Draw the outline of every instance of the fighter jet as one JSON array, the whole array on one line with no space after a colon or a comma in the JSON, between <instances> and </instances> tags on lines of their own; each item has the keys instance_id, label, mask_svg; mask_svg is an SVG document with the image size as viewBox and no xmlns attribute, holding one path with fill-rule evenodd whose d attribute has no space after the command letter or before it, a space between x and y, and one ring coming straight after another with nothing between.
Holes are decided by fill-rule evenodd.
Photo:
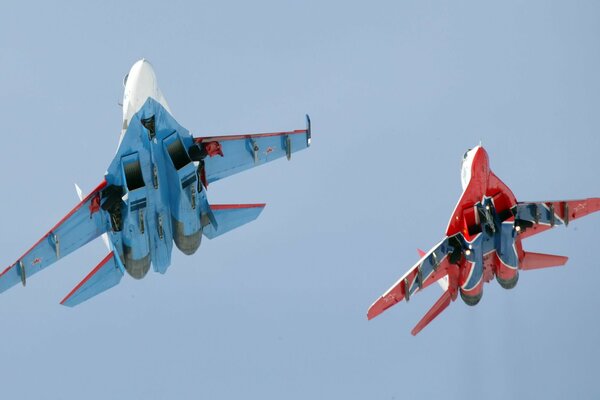
<instances>
[{"instance_id":1,"label":"fighter jet","mask_svg":"<svg viewBox=\"0 0 600 400\"><path fill-rule=\"evenodd\" d=\"M464 153L461 171L462 195L449 221L445 237L427 253L420 251L421 259L369 308L367 316L370 320L402 300L408 301L418 291L437 281L445 292L414 328L411 333L416 335L460 295L467 305L474 306L482 299L483 284L496 278L501 287L508 289L515 288L519 278L519 271L565 265L567 257L523 251L522 240L560 225L567 226L571 221L600 210L600 198L591 198L579 200L532 202L518 202L512 192L490 169L488 155L484 147L478 146Z\"/></svg>"},{"instance_id":2,"label":"fighter jet","mask_svg":"<svg viewBox=\"0 0 600 400\"><path fill-rule=\"evenodd\" d=\"M102 235L109 248L109 254L61 301L63 305L74 306L118 284L126 271L132 278L141 279L146 275L152 265L155 272L164 274L171 263L172 243L187 256L193 254L200 246L202 235L212 239L257 218L266 204L248 204L210 205L207 198L207 187L211 183L248 169L285 156L289 160L294 152L307 148L311 141L310 120L307 115L307 129L272 133L194 137L176 121L158 85L154 69L144 58L134 64L124 80L123 117L121 134L116 154L100 184L78 204L31 248L0 274L0 293L21 282L24 287L29 277Z\"/></svg>"}]
</instances>

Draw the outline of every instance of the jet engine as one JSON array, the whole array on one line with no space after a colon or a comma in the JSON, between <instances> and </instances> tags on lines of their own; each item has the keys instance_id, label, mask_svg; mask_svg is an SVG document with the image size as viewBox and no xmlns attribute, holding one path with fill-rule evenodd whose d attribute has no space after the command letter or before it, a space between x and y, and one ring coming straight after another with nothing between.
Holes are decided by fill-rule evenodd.
<instances>
[{"instance_id":1,"label":"jet engine","mask_svg":"<svg viewBox=\"0 0 600 400\"><path fill-rule=\"evenodd\" d=\"M470 306L474 306L478 304L480 301L482 297L483 293L483 285L481 285L481 286L478 293L471 295L472 294L467 294L467 292L461 288L460 291L460 296L464 303Z\"/></svg>"},{"instance_id":2,"label":"jet engine","mask_svg":"<svg viewBox=\"0 0 600 400\"><path fill-rule=\"evenodd\" d=\"M150 253L149 252L143 257L135 260L131 247L124 245L123 248L124 258L123 262L126 270L130 276L138 280L144 278L150 269L151 261Z\"/></svg>"},{"instance_id":3,"label":"jet engine","mask_svg":"<svg viewBox=\"0 0 600 400\"><path fill-rule=\"evenodd\" d=\"M450 263L459 265L460 271L458 279L458 283L460 295L465 304L472 306L478 304L482 297L483 291L483 254L476 254L475 249L479 246L474 246L466 241L463 236L459 234L450 238L449 243L451 250L449 254L449 259Z\"/></svg>"},{"instance_id":4,"label":"jet engine","mask_svg":"<svg viewBox=\"0 0 600 400\"><path fill-rule=\"evenodd\" d=\"M173 235L173 239L178 249L188 256L195 253L201 244L202 228L200 219L199 192L204 189L199 182L196 168L184 147L181 139L176 132L163 140L166 152L173 164L174 169L169 169L168 183L170 187L169 194L171 198L171 211Z\"/></svg>"},{"instance_id":5,"label":"jet engine","mask_svg":"<svg viewBox=\"0 0 600 400\"><path fill-rule=\"evenodd\" d=\"M497 269L496 274L496 278L501 287L505 289L510 289L514 288L517 284L519 276L518 270L507 267L500 262Z\"/></svg>"},{"instance_id":6,"label":"jet engine","mask_svg":"<svg viewBox=\"0 0 600 400\"><path fill-rule=\"evenodd\" d=\"M146 227L146 208L147 204L146 191L146 186L142 172L139 156L136 152L135 153L122 157L121 162L126 184L126 194L128 197L128 206L124 207L123 218L123 228L122 232L123 242L123 259L124 267L131 276L136 279L141 279L146 275L150 267L151 262L149 237Z\"/></svg>"},{"instance_id":7,"label":"jet engine","mask_svg":"<svg viewBox=\"0 0 600 400\"><path fill-rule=\"evenodd\" d=\"M172 221L173 233L173 237L175 244L180 251L187 255L191 255L195 253L200 246L201 242L202 235L202 231L201 227L195 227L197 229L190 234L185 235L185 228L184 223L177 221L173 216Z\"/></svg>"}]
</instances>

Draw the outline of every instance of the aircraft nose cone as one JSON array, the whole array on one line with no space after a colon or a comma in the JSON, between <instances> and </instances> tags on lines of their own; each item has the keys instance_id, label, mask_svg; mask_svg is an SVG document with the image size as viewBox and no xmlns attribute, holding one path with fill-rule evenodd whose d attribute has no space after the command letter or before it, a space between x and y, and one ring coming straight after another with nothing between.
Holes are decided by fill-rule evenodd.
<instances>
[{"instance_id":1,"label":"aircraft nose cone","mask_svg":"<svg viewBox=\"0 0 600 400\"><path fill-rule=\"evenodd\" d=\"M156 85L156 77L153 66L146 59L142 59L135 63L132 69L133 74L130 72L130 78L132 75L137 78L135 83L137 87L150 88L154 88Z\"/></svg>"},{"instance_id":2,"label":"aircraft nose cone","mask_svg":"<svg viewBox=\"0 0 600 400\"><path fill-rule=\"evenodd\" d=\"M156 76L152 64L145 59L140 59L131 68L129 73L124 80L125 86L123 104L123 119L129 121L133 115L140 109L149 97L156 99L160 98Z\"/></svg>"},{"instance_id":3,"label":"aircraft nose cone","mask_svg":"<svg viewBox=\"0 0 600 400\"><path fill-rule=\"evenodd\" d=\"M152 65L147 59L143 58L137 61L136 64L139 64L140 68L148 69L153 70L153 66Z\"/></svg>"}]
</instances>

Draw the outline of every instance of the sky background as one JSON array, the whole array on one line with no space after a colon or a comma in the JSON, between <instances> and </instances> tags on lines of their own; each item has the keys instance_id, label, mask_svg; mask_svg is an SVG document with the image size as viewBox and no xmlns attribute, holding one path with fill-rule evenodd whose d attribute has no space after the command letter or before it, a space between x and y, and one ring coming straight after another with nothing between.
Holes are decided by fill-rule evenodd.
<instances>
[{"instance_id":1,"label":"sky background","mask_svg":"<svg viewBox=\"0 0 600 400\"><path fill-rule=\"evenodd\" d=\"M0 297L0 378L2 398L45 399L328 399L599 398L600 321L599 214L525 241L525 249L570 256L567 267L522 273L518 286L508 293L495 282L485 286L481 303L473 309L457 301L415 338L409 331L442 293L436 285L368 322L366 308L419 259L415 248L428 249L440 240L460 193L460 161L465 150L482 142L489 152L492 170L511 187L519 200L551 200L600 196L598 152L600 145L600 2L507 1L502 3L473 1L393 1L359 2L258 0L207 2L108 1L86 6L77 2L5 2L0 13L0 116L2 121L0 263L9 266L77 203L73 182L88 192L99 183L116 150L121 124L122 79L136 60L145 57L153 63L162 89L178 121L196 136L303 129L305 112L313 119L313 145L307 151L210 185L209 200L216 203L268 202L266 209L257 221L203 245L191 258L176 252L167 275L151 273L140 282L126 276L119 286L72 310L57 303L106 255L102 241L96 241Z\"/></svg>"}]
</instances>

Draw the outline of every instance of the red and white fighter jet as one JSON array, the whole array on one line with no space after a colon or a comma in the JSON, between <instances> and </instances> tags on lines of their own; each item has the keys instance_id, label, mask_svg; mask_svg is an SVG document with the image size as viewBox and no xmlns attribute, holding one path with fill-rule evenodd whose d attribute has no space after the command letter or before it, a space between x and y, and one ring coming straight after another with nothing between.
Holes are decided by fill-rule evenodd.
<instances>
[{"instance_id":1,"label":"red and white fighter jet","mask_svg":"<svg viewBox=\"0 0 600 400\"><path fill-rule=\"evenodd\" d=\"M367 316L370 320L403 299L408 301L414 293L437 281L445 291L439 299L411 331L414 336L418 333L447 307L459 294L467 305L476 305L482 297L484 283L495 278L504 289L514 288L519 278L519 271L565 265L567 257L523 251L522 240L558 225L568 225L570 221L600 210L600 197L578 200L535 202L518 202L511 190L490 170L488 155L483 147L478 146L465 152L461 175L463 193L450 219L444 239L427 253L420 251L421 259L369 308Z\"/></svg>"}]
</instances>

